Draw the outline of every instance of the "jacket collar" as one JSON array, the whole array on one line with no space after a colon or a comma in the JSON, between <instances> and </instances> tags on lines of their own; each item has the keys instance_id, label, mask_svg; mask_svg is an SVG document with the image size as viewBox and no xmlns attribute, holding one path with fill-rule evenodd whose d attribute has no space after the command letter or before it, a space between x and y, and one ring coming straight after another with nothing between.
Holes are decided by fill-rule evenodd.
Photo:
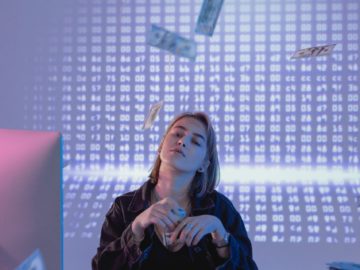
<instances>
[{"instance_id":1,"label":"jacket collar","mask_svg":"<svg viewBox=\"0 0 360 270\"><path fill-rule=\"evenodd\" d=\"M152 180L148 180L138 189L135 192L129 205L128 210L132 212L138 212L143 210L149 207L151 203L151 191L156 185L150 181ZM192 210L193 214L200 214L206 212L215 207L214 201L211 195L207 195L202 198L192 198Z\"/></svg>"}]
</instances>

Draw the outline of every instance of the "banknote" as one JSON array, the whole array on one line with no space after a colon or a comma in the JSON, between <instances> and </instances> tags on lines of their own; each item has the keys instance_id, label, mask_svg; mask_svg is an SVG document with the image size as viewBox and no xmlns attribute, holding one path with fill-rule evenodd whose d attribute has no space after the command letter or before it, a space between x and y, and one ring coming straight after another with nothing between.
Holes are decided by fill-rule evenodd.
<instances>
[{"instance_id":1,"label":"banknote","mask_svg":"<svg viewBox=\"0 0 360 270\"><path fill-rule=\"evenodd\" d=\"M171 240L172 232L167 232L163 233L162 237L163 245L166 247L170 246L175 243L172 243ZM186 215L186 211L184 209L180 208L179 208L177 213L176 214L180 217L181 221Z\"/></svg>"},{"instance_id":2,"label":"banknote","mask_svg":"<svg viewBox=\"0 0 360 270\"><path fill-rule=\"evenodd\" d=\"M152 46L171 52L172 54L188 58L192 60L195 60L197 52L197 46L195 42L186 38L182 37L176 33L171 32L167 30L156 25L152 24L151 28L151 32L149 33L147 43Z\"/></svg>"},{"instance_id":3,"label":"banknote","mask_svg":"<svg viewBox=\"0 0 360 270\"><path fill-rule=\"evenodd\" d=\"M330 54L336 45L337 44L330 44L332 45L328 45L313 47L297 50L291 57L291 59L295 59L307 57L312 57L328 55Z\"/></svg>"},{"instance_id":4,"label":"banknote","mask_svg":"<svg viewBox=\"0 0 360 270\"><path fill-rule=\"evenodd\" d=\"M327 263L327 264L329 267L329 269L337 269L356 270L360 270L360 264L349 262L334 262L330 263Z\"/></svg>"},{"instance_id":5,"label":"banknote","mask_svg":"<svg viewBox=\"0 0 360 270\"><path fill-rule=\"evenodd\" d=\"M149 113L146 118L145 120L142 128L143 130L151 128L163 104L163 101L161 101L157 103L152 105L150 109Z\"/></svg>"},{"instance_id":6,"label":"banknote","mask_svg":"<svg viewBox=\"0 0 360 270\"><path fill-rule=\"evenodd\" d=\"M41 253L39 249L36 249L33 253L20 264L15 270L46 270L43 258Z\"/></svg>"},{"instance_id":7,"label":"banknote","mask_svg":"<svg viewBox=\"0 0 360 270\"><path fill-rule=\"evenodd\" d=\"M203 0L203 1L200 13L197 22L195 30L196 33L205 35L210 36L212 36L219 16L223 4L223 0Z\"/></svg>"}]
</instances>

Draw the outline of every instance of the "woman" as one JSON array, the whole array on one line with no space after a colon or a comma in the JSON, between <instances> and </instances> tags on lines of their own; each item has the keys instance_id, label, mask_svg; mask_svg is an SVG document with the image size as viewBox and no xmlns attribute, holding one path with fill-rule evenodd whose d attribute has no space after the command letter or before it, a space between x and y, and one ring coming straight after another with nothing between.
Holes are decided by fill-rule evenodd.
<instances>
[{"instance_id":1,"label":"woman","mask_svg":"<svg viewBox=\"0 0 360 270\"><path fill-rule=\"evenodd\" d=\"M150 179L137 190L118 197L107 214L101 233L100 246L92 261L92 270L128 269L258 269L252 258L252 247L242 220L232 204L225 196L214 190L219 178L219 167L215 134L207 115L200 112L196 113L184 113L176 117L169 126L159 147L158 155L150 175Z\"/></svg>"}]
</instances>

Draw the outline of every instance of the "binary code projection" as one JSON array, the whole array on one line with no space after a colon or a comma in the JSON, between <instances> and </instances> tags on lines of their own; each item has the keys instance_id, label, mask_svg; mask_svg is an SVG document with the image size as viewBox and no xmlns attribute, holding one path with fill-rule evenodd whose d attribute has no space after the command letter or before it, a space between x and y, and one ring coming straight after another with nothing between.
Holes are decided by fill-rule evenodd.
<instances>
[{"instance_id":1,"label":"binary code projection","mask_svg":"<svg viewBox=\"0 0 360 270\"><path fill-rule=\"evenodd\" d=\"M204 1L116 0L68 0L64 14L54 21L50 35L39 42L37 57L34 61L35 79L27 86L26 109L26 128L60 130L64 139L64 213L65 269L87 269L97 247L101 227L105 214L115 197L140 186L145 180L167 125L174 115L184 111L206 111L212 119L217 135L219 156L221 164L221 183L218 189L230 198L242 217L254 247L260 268L281 269L276 263L265 260L261 266L262 249L274 256L281 248L295 259L283 260L283 269L294 269L293 264L303 265L303 269L324 269L325 263L346 258L350 261L358 257L360 219L359 130L360 126L359 111L359 47L360 1L236 0L216 1L222 3L219 17L200 15ZM153 24L179 36L196 43L196 58L192 60L146 44ZM292 58L296 51L300 56L310 56L306 48L337 44L323 56ZM209 26L203 34L197 34L198 24L208 20L217 23ZM150 108L161 102L161 108L151 118ZM299 254L307 254L303 260Z\"/></svg>"},{"instance_id":2,"label":"binary code projection","mask_svg":"<svg viewBox=\"0 0 360 270\"><path fill-rule=\"evenodd\" d=\"M224 6L214 36L210 38L194 34L193 18L200 9L200 2L193 6L185 1L164 4L160 1L95 1L78 1L75 6L68 9L61 26L61 37L56 30L48 48L49 61L40 70L47 69L46 76L40 73L30 97L34 103L33 107L29 106L29 126L40 128L59 127L64 133L64 157L75 165L152 163L157 145L168 121L178 112L190 110L205 110L211 115L218 135L220 160L225 164L266 164L292 166L359 167L359 2L350 0L346 3L261 1L254 5L249 2L228 1ZM198 45L198 57L194 63L146 45L146 38L152 22L195 40ZM298 49L329 42L338 44L331 55L310 59L291 60L292 53ZM151 105L164 99L164 107L153 129L144 133L141 126ZM49 96L47 103L41 102Z\"/></svg>"},{"instance_id":3,"label":"binary code projection","mask_svg":"<svg viewBox=\"0 0 360 270\"><path fill-rule=\"evenodd\" d=\"M64 134L64 158L68 164L65 173L65 239L84 238L97 239L104 214L116 196L139 186L146 178L146 169L141 177L131 175L104 175L102 169L113 170L138 166L148 169L155 159L158 146L167 125L173 116L183 111L206 111L211 116L217 135L222 172L222 185L218 188L231 198L241 214L254 242L352 244L358 243L360 187L359 164L359 89L360 85L359 64L359 39L360 3L356 0L346 2L285 0L241 1L224 1L215 29L211 37L196 34L196 20L201 9L202 1L78 0L68 6L61 22L57 24L46 44L39 48L39 55L35 62L38 72L27 98L27 127L38 129L59 129ZM147 37L153 24L195 41L197 45L196 60L191 61L147 45ZM300 49L320 46L326 44L337 44L329 55L292 59L292 54ZM150 128L144 130L143 126L150 107L163 100L162 108Z\"/></svg>"}]
</instances>

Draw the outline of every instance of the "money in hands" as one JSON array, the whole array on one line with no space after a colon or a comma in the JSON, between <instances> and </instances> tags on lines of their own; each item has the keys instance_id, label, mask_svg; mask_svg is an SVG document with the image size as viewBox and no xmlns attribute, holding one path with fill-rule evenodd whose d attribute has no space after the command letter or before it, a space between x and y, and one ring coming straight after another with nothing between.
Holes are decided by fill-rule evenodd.
<instances>
[{"instance_id":1,"label":"money in hands","mask_svg":"<svg viewBox=\"0 0 360 270\"><path fill-rule=\"evenodd\" d=\"M149 33L147 43L152 46L168 51L176 55L188 58L192 60L195 60L197 52L197 47L195 42L191 40L184 38L177 34L155 25L153 23L151 27L151 32Z\"/></svg>"},{"instance_id":2,"label":"money in hands","mask_svg":"<svg viewBox=\"0 0 360 270\"><path fill-rule=\"evenodd\" d=\"M197 22L195 32L199 34L207 35L208 36L212 36L214 31L219 14L223 4L223 0L203 0L202 8L201 9Z\"/></svg>"},{"instance_id":3,"label":"money in hands","mask_svg":"<svg viewBox=\"0 0 360 270\"><path fill-rule=\"evenodd\" d=\"M295 59L307 57L312 57L328 55L330 54L336 45L337 44L332 44L330 45L326 45L322 46L314 47L307 48L296 51L291 57L291 59Z\"/></svg>"},{"instance_id":4,"label":"money in hands","mask_svg":"<svg viewBox=\"0 0 360 270\"><path fill-rule=\"evenodd\" d=\"M146 118L142 128L143 130L151 128L163 104L163 101L161 101L157 103L152 105L150 109L150 111Z\"/></svg>"},{"instance_id":5,"label":"money in hands","mask_svg":"<svg viewBox=\"0 0 360 270\"><path fill-rule=\"evenodd\" d=\"M171 241L172 232L164 232L162 236L162 241L164 246L167 247L168 247L174 244ZM177 214L180 218L181 220L185 218L186 216L186 211L184 209L180 208L179 208L177 212Z\"/></svg>"}]
</instances>

